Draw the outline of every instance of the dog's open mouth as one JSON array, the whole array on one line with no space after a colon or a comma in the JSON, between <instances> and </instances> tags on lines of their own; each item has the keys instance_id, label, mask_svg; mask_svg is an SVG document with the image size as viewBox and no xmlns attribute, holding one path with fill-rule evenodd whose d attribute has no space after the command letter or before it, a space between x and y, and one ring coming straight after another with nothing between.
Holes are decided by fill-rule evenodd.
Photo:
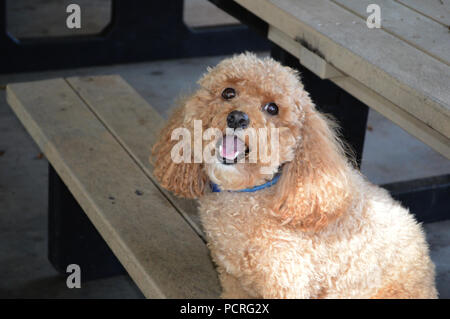
<instances>
[{"instance_id":1,"label":"dog's open mouth","mask_svg":"<svg viewBox=\"0 0 450 319\"><path fill-rule=\"evenodd\" d=\"M249 149L245 142L243 141L235 135L224 135L222 139L218 144L218 156L220 161L224 164L233 164L237 163L240 159L244 158L249 154Z\"/></svg>"}]
</instances>

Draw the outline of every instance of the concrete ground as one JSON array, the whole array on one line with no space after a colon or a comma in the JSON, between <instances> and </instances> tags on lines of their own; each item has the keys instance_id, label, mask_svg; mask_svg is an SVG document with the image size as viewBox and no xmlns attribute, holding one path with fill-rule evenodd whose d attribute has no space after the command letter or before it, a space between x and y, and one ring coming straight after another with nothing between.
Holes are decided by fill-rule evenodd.
<instances>
[{"instance_id":1,"label":"concrete ground","mask_svg":"<svg viewBox=\"0 0 450 319\"><path fill-rule=\"evenodd\" d=\"M47 169L48 163L6 103L4 88L7 83L80 75L119 74L127 81L153 106L166 116L175 98L196 88L195 82L208 66L212 66L225 57L218 57L186 59L66 70L31 73L0 75L0 298L143 298L142 294L127 275L84 283L81 289L68 289L65 282L66 278L57 274L47 260ZM444 158L374 111L370 111L362 167L363 172L373 183L385 183L442 174L450 173L450 161ZM431 256L437 267L437 285L441 298L450 298L450 221L446 221L424 225L431 251ZM185 20L192 19L191 24L206 25L208 21L195 18L195 11L212 12L211 17L219 17L214 22L234 23L228 16L220 20L221 14L213 9L206 7L196 0L188 5L194 8ZM25 0L7 1L17 5L15 12L17 17L25 10L34 11L29 1ZM33 33L12 24L11 29L23 34ZM268 55L265 51L259 55Z\"/></svg>"}]
</instances>

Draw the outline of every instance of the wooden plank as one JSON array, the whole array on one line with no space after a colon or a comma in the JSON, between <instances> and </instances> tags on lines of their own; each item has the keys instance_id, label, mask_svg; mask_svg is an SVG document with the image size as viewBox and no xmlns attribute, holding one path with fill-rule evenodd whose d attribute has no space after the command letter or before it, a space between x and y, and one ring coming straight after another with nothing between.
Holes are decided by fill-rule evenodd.
<instances>
[{"instance_id":1,"label":"wooden plank","mask_svg":"<svg viewBox=\"0 0 450 319\"><path fill-rule=\"evenodd\" d=\"M195 201L178 198L159 186L152 173L153 168L149 161L151 150L159 135L160 130L165 122L159 113L153 108L127 83L119 76L95 76L97 77L67 78L68 82L91 110L108 129L133 158L146 174L167 197L188 222L205 241Z\"/></svg>"},{"instance_id":2,"label":"wooden plank","mask_svg":"<svg viewBox=\"0 0 450 319\"><path fill-rule=\"evenodd\" d=\"M359 82L390 101L434 129L447 138L450 136L450 67L380 29L369 29L362 19L333 3L327 0L305 0L301 1L287 0L262 0L258 1L242 0L235 1L284 33L293 39L301 39L322 56L324 60L340 71L354 78Z\"/></svg>"},{"instance_id":3,"label":"wooden plank","mask_svg":"<svg viewBox=\"0 0 450 319\"><path fill-rule=\"evenodd\" d=\"M377 111L404 129L411 134L419 139L444 156L450 159L450 140L407 112L395 105L385 98L360 83L354 79L337 70L340 76L335 76L328 78L334 83L357 98L364 103ZM297 42L290 38L282 37L278 38L278 34L275 32L272 40L286 50L298 58L300 55ZM269 26L269 35L271 32L272 26ZM317 60L323 60L317 56Z\"/></svg>"},{"instance_id":4,"label":"wooden plank","mask_svg":"<svg viewBox=\"0 0 450 319\"><path fill-rule=\"evenodd\" d=\"M273 26L269 26L268 39L280 46L293 55L299 58L300 62L307 67L310 71L314 73L322 79L328 79L339 76L343 76L343 74L327 62L322 58L307 48L303 46L298 42L294 41L290 38L284 33Z\"/></svg>"},{"instance_id":5,"label":"wooden plank","mask_svg":"<svg viewBox=\"0 0 450 319\"><path fill-rule=\"evenodd\" d=\"M416 11L421 14L426 16L446 26L450 26L450 0L394 0Z\"/></svg>"},{"instance_id":6,"label":"wooden plank","mask_svg":"<svg viewBox=\"0 0 450 319\"><path fill-rule=\"evenodd\" d=\"M199 298L217 297L219 293L219 285L215 271L209 257L209 253L204 243L136 164L130 156L62 78L44 81L12 84L7 86L7 100L18 117L49 160L100 233L145 295L152 298Z\"/></svg>"},{"instance_id":7,"label":"wooden plank","mask_svg":"<svg viewBox=\"0 0 450 319\"><path fill-rule=\"evenodd\" d=\"M376 4L380 5L382 22L381 26L384 30L419 49L446 64L450 66L450 33L448 27L441 24L397 2L390 0L377 0ZM365 20L369 14L365 10L369 4L373 3L373 0L361 0L357 1L351 0L330 0Z\"/></svg>"},{"instance_id":8,"label":"wooden plank","mask_svg":"<svg viewBox=\"0 0 450 319\"><path fill-rule=\"evenodd\" d=\"M354 96L367 105L374 109L387 118L429 146L437 152L450 159L450 140L421 121L390 102L390 101L366 87L350 77L337 77L332 79L333 82L346 91Z\"/></svg>"}]
</instances>

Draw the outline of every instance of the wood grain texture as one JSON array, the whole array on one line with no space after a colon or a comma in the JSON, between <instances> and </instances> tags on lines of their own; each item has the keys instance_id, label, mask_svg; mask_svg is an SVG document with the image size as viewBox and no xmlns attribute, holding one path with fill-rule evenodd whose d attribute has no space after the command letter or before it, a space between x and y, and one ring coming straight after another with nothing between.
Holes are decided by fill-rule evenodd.
<instances>
[{"instance_id":1,"label":"wood grain texture","mask_svg":"<svg viewBox=\"0 0 450 319\"><path fill-rule=\"evenodd\" d=\"M438 22L449 27L450 23L450 0L395 0L395 1L404 5L410 8L423 15L433 19Z\"/></svg>"},{"instance_id":2,"label":"wood grain texture","mask_svg":"<svg viewBox=\"0 0 450 319\"><path fill-rule=\"evenodd\" d=\"M67 81L91 110L127 151L145 173L167 197L188 222L205 241L198 214L195 201L175 197L169 192L160 187L152 175L153 167L149 161L151 150L159 135L161 129L165 122L161 115L153 108L127 83L119 76L97 76L78 78L79 77L68 78Z\"/></svg>"},{"instance_id":3,"label":"wood grain texture","mask_svg":"<svg viewBox=\"0 0 450 319\"><path fill-rule=\"evenodd\" d=\"M270 25L268 33L268 39L275 43L287 51L291 54L299 58L299 61L312 72L318 76L322 79L330 79L339 76L344 76L341 72L328 63L322 58L313 52L312 52L298 42L290 38L284 33L278 29Z\"/></svg>"},{"instance_id":4,"label":"wood grain texture","mask_svg":"<svg viewBox=\"0 0 450 319\"><path fill-rule=\"evenodd\" d=\"M364 103L377 111L438 152L444 156L450 159L450 140L423 122L397 106L388 100L349 76L334 68L333 76L325 77ZM325 62L320 56L314 56L316 61L311 63L312 58L306 60L301 60L302 55L299 43L279 33L270 30L277 30L271 26L269 28L269 38L291 54L299 58L302 63L309 63L310 70L319 76L324 75L323 69ZM311 51L310 55L315 55Z\"/></svg>"},{"instance_id":5,"label":"wood grain texture","mask_svg":"<svg viewBox=\"0 0 450 319\"><path fill-rule=\"evenodd\" d=\"M350 77L338 77L331 79L334 83L367 105L374 109L387 118L429 146L437 152L449 159L450 159L450 140L421 121L380 95Z\"/></svg>"},{"instance_id":6,"label":"wood grain texture","mask_svg":"<svg viewBox=\"0 0 450 319\"><path fill-rule=\"evenodd\" d=\"M450 66L450 33L448 27L441 24L397 2L390 0L377 0L376 3L380 6L382 19L381 26L384 30L444 63ZM369 14L365 11L369 4L374 3L374 0L361 0L357 1L351 0L331 0L365 20Z\"/></svg>"},{"instance_id":7,"label":"wood grain texture","mask_svg":"<svg viewBox=\"0 0 450 319\"><path fill-rule=\"evenodd\" d=\"M284 33L292 39L303 41L326 61L340 71L346 74L385 98L438 132L446 138L450 138L450 71L450 67L403 41L381 29L369 29L363 19L328 0L305 0L301 1L287 0L262 0L258 1L244 0L235 1Z\"/></svg>"},{"instance_id":8,"label":"wood grain texture","mask_svg":"<svg viewBox=\"0 0 450 319\"><path fill-rule=\"evenodd\" d=\"M10 105L27 130L52 164L90 219L147 298L217 298L220 290L215 270L210 260L208 249L200 238L180 215L118 142L81 100L64 79L57 79L35 82L11 84L7 88L7 100Z\"/></svg>"}]
</instances>

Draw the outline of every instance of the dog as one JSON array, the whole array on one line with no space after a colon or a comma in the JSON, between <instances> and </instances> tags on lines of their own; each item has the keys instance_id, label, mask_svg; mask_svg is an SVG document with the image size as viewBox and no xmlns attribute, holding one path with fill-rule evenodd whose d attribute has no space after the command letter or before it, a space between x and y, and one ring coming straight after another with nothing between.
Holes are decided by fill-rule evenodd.
<instances>
[{"instance_id":1,"label":"dog","mask_svg":"<svg viewBox=\"0 0 450 319\"><path fill-rule=\"evenodd\" d=\"M336 124L327 116L317 111L309 95L304 89L298 73L270 58L259 59L255 54L245 53L224 60L209 70L198 82L199 88L194 94L183 101L170 118L152 152L154 175L162 187L183 198L194 198L198 200L200 216L212 258L217 267L223 298L437 298L434 265L431 261L423 230L410 213L389 195L387 191L367 181L349 158L344 143L340 140ZM221 132L215 161L201 162L194 160L180 163L173 160L173 149L177 142L171 136L175 128L183 128L193 132L195 120L201 121L201 129L215 128ZM278 154L270 161L248 162L250 137L243 135L247 130L261 128L278 129ZM274 138L269 136L266 143L271 143Z\"/></svg>"}]
</instances>

